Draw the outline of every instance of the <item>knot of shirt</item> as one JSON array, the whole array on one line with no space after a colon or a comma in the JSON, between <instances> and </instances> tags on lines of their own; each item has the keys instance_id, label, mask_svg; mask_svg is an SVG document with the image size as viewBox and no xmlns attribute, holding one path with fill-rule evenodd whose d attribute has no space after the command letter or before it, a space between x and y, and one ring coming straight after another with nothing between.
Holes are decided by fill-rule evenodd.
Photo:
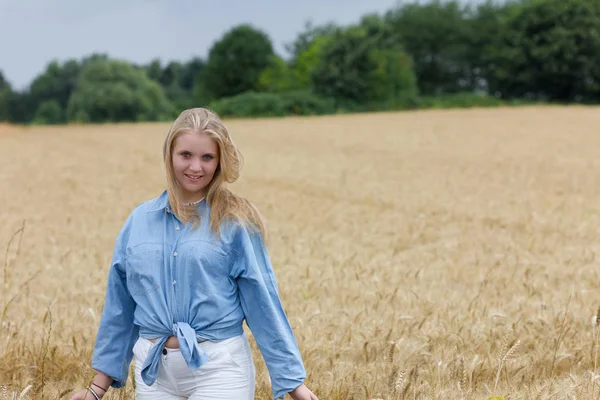
<instances>
[{"instance_id":1,"label":"knot of shirt","mask_svg":"<svg viewBox=\"0 0 600 400\"><path fill-rule=\"evenodd\" d=\"M187 323L184 322L174 323L172 332L155 332L155 337L161 337L152 346L146 359L142 367L141 376L145 384L150 386L156 381L158 374L158 369L161 353L164 348L167 341L170 336L176 336L178 340L181 353L189 368L194 370L200 367L208 361L208 357L201 349L198 343L194 329ZM145 336L154 334L153 332L145 332Z\"/></svg>"}]
</instances>

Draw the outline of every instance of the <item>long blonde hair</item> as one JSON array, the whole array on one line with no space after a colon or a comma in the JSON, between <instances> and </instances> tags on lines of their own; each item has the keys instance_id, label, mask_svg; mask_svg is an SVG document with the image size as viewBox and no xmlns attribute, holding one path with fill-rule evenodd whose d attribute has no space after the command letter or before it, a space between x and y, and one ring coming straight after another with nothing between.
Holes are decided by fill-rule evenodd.
<instances>
[{"instance_id":1,"label":"long blonde hair","mask_svg":"<svg viewBox=\"0 0 600 400\"><path fill-rule=\"evenodd\" d=\"M194 229L198 226L199 216L194 208L184 207L180 192L180 187L173 170L172 153L176 138L183 133L190 132L202 132L207 134L217 143L219 154L219 163L212 180L207 186L206 202L210 207L210 226L213 232L220 234L220 229L223 222L233 220L237 221L249 228L257 230L264 238L266 233L265 221L255 206L249 201L226 188L226 184L235 182L239 177L243 162L243 157L231 138L227 129L217 114L205 108L192 108L182 112L171 126L163 145L163 156L165 165L168 197L171 208L177 217L185 221L192 220Z\"/></svg>"}]
</instances>

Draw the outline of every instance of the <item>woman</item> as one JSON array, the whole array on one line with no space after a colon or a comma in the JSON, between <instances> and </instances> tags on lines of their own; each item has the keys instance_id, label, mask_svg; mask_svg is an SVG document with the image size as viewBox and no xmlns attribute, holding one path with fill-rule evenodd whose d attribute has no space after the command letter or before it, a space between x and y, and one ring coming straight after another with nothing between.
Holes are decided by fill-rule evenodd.
<instances>
[{"instance_id":1,"label":"woman","mask_svg":"<svg viewBox=\"0 0 600 400\"><path fill-rule=\"evenodd\" d=\"M106 298L91 365L98 372L89 387L74 395L70 400L99 400L111 386L119 389L126 383L130 361L135 358L135 377L137 396L139 400L170 399L213 400L222 399L249 400L254 398L255 372L251 351L241 323L246 320L265 360L271 380L274 399L280 399L288 392L294 400L317 400L316 396L303 384L306 374L298 347L279 298L276 280L264 242L265 228L261 215L249 201L229 191L224 185L238 179L241 166L241 155L217 115L203 107L185 111L175 120L164 142L163 151L168 187L159 197L141 204L133 210L119 233L108 278Z\"/></svg>"}]
</instances>

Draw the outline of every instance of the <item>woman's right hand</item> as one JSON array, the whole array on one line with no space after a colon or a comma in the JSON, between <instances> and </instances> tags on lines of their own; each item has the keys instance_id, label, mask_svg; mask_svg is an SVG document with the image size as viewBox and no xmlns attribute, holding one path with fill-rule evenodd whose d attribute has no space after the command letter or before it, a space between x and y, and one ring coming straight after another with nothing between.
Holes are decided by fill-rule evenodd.
<instances>
[{"instance_id":1,"label":"woman's right hand","mask_svg":"<svg viewBox=\"0 0 600 400\"><path fill-rule=\"evenodd\" d=\"M81 391L74 394L70 399L71 400L96 400L96 399L93 395L89 390L90 389L85 389ZM99 393L102 391L98 392L97 392L100 398L102 398L104 394L105 393Z\"/></svg>"},{"instance_id":2,"label":"woman's right hand","mask_svg":"<svg viewBox=\"0 0 600 400\"><path fill-rule=\"evenodd\" d=\"M96 375L92 381L91 385L100 398L104 397L105 391L101 388L108 388L112 385L113 379L101 372L97 371ZM87 388L74 394L69 400L96 400L96 397L92 394L88 388Z\"/></svg>"}]
</instances>

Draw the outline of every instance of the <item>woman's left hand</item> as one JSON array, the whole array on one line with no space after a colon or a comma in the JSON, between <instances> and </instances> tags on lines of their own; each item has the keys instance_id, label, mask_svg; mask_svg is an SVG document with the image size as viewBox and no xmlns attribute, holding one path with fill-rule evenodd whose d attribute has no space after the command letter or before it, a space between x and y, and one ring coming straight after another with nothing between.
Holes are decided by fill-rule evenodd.
<instances>
[{"instance_id":1,"label":"woman's left hand","mask_svg":"<svg viewBox=\"0 0 600 400\"><path fill-rule=\"evenodd\" d=\"M289 393L293 400L318 400L317 396L312 393L308 388L306 385L302 384L295 389L291 392Z\"/></svg>"}]
</instances>

